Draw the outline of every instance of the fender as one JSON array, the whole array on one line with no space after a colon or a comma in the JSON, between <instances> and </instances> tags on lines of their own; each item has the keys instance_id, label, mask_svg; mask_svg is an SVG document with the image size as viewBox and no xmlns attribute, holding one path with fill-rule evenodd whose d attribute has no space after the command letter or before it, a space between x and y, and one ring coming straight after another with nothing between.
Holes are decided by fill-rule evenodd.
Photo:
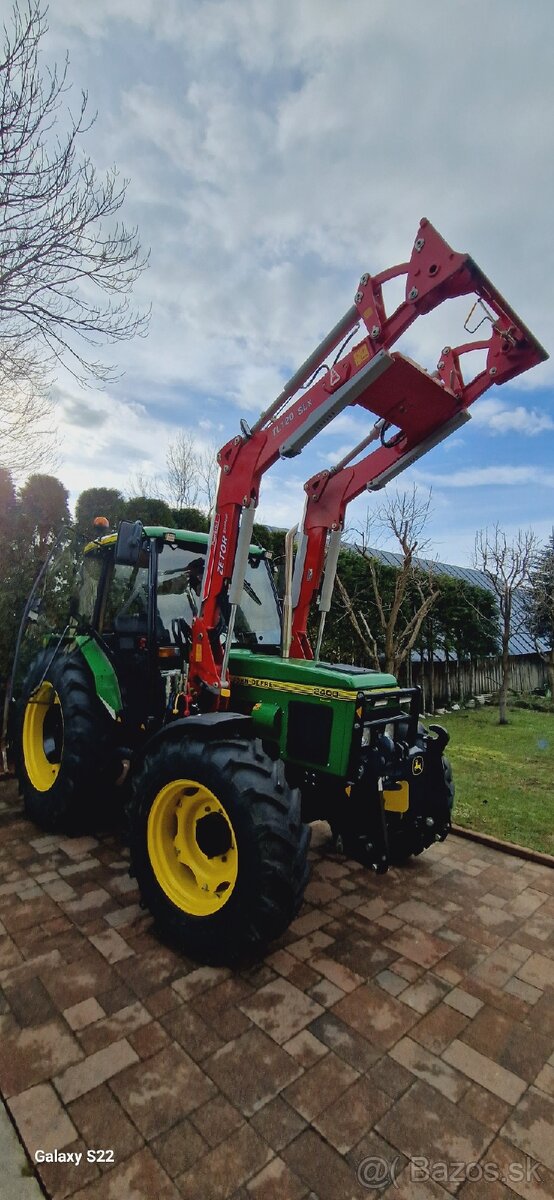
<instances>
[{"instance_id":1,"label":"fender","mask_svg":"<svg viewBox=\"0 0 554 1200\"><path fill-rule=\"evenodd\" d=\"M119 684L115 670L107 655L94 636L87 634L85 635L76 635L74 639L75 644L85 660L92 674L97 695L113 720L122 713L123 705Z\"/></svg>"},{"instance_id":2,"label":"fender","mask_svg":"<svg viewBox=\"0 0 554 1200\"><path fill-rule=\"evenodd\" d=\"M253 728L250 716L237 713L216 711L182 718L167 724L153 734L134 756L134 769L136 769L137 758L140 763L150 751L157 748L161 742L168 741L172 742L179 741L198 730L206 740L224 734L240 732L245 736L252 735Z\"/></svg>"}]
</instances>

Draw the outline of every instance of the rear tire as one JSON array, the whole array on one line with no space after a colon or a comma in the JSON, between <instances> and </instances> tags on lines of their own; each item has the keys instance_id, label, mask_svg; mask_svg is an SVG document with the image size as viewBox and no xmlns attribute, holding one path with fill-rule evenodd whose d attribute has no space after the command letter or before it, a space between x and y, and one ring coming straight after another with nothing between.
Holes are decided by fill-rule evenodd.
<instances>
[{"instance_id":1,"label":"rear tire","mask_svg":"<svg viewBox=\"0 0 554 1200\"><path fill-rule=\"evenodd\" d=\"M310 832L301 820L299 791L287 785L282 762L270 760L258 741L228 737L203 741L194 735L179 742L167 740L146 756L141 770L135 779L129 812L131 863L143 900L160 927L160 931L189 956L204 963L231 963L260 949L284 932L299 910L308 876L307 856Z\"/></svg>"},{"instance_id":2,"label":"rear tire","mask_svg":"<svg viewBox=\"0 0 554 1200\"><path fill-rule=\"evenodd\" d=\"M81 654L60 652L52 659L52 649L46 649L35 658L24 682L17 712L14 757L26 814L38 827L49 832L80 833L99 826L112 798L113 754L113 724L97 697L92 676Z\"/></svg>"}]
</instances>

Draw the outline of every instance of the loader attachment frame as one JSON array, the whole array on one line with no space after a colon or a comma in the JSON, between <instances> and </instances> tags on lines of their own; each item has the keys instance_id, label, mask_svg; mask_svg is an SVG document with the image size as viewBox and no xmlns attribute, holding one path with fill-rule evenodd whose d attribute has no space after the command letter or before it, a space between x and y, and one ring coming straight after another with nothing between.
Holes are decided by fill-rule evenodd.
<instances>
[{"instance_id":1,"label":"loader attachment frame","mask_svg":"<svg viewBox=\"0 0 554 1200\"><path fill-rule=\"evenodd\" d=\"M426 218L421 220L409 261L372 276L363 274L353 304L283 388L281 393L251 428L242 420L240 432L219 451L220 478L206 561L200 609L193 626L190 665L191 688L203 710L225 707L229 698L228 651L220 630L232 625L236 599L242 589L243 562L241 524L250 530L263 475L280 458L294 457L347 406L358 406L378 416L380 447L372 454L370 475L362 483L364 469L354 466L342 479L344 500L340 503L329 489L330 471L309 481L305 530L312 538L306 558L311 576L300 579L290 655L313 658L305 633L306 599L312 597L321 577L327 532L342 525L345 504L364 487L379 487L459 425L469 406L493 383L503 383L547 358L546 352L468 254L456 253ZM389 349L417 318L452 298L473 294L490 309L491 336L453 348L444 347L434 376ZM466 383L459 363L464 354L476 348L487 350L487 368ZM399 275L406 275L405 298L390 315L386 312L382 285ZM329 367L324 359L352 338L362 323L367 335Z\"/></svg>"}]
</instances>

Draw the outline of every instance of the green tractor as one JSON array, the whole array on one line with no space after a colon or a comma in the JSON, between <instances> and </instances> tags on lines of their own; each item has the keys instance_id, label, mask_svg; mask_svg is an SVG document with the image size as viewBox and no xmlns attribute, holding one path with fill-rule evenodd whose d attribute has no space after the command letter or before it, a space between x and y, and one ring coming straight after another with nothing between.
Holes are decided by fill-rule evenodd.
<instances>
[{"instance_id":1,"label":"green tractor","mask_svg":"<svg viewBox=\"0 0 554 1200\"><path fill-rule=\"evenodd\" d=\"M192 956L207 962L230 962L262 947L282 933L300 908L308 873L309 822L321 817L330 823L335 847L379 873L445 838L450 827L454 783L444 753L448 735L439 727L420 724L420 691L401 687L391 674L321 660L322 632L332 593L346 507L363 489L377 490L469 418L468 407L492 382L501 383L547 357L544 351L467 255L456 255L427 221L421 223L409 263L377 276L363 275L353 305L252 427L247 425L219 451L220 478L210 535L122 522L117 532L101 535L84 547L77 593L71 595L68 548L52 561L50 599L43 596L43 614L50 613L48 634L42 638L34 599L25 613L37 646L12 714L10 742L27 814L43 829L69 832L98 827L122 796L125 804L133 870L143 899L161 930ZM287 538L285 590L281 606L265 552L251 543L262 474L280 458L292 457L350 404L378 417L367 437L334 468L313 477L306 486L306 507L293 570L293 535ZM464 383L459 359L471 347L445 348L433 376L389 348L413 320L445 299L476 292L491 322L486 371ZM381 291L383 281L405 272L407 298L387 317ZM322 615L314 653L308 633L307 620L315 600ZM368 334L348 352L342 353L362 322ZM323 361L340 346L330 367Z\"/></svg>"},{"instance_id":2,"label":"green tractor","mask_svg":"<svg viewBox=\"0 0 554 1200\"><path fill-rule=\"evenodd\" d=\"M430 738L418 723L419 691L398 688L394 678L374 671L282 657L282 616L270 562L262 549L250 544L241 601L236 615L230 661L231 711L204 711L188 689L187 666L208 544L207 534L123 524L120 533L102 536L85 547L65 633L52 632L32 661L22 685L13 724L15 760L26 813L44 831L76 833L99 828L122 796L128 821L132 869L144 900L162 930L193 956L208 961L230 960L282 934L300 907L307 878L308 822L319 817L329 820L339 847L379 871L447 834L453 790L443 753L447 735ZM133 565L129 561L128 544L132 536L139 551Z\"/></svg>"}]
</instances>

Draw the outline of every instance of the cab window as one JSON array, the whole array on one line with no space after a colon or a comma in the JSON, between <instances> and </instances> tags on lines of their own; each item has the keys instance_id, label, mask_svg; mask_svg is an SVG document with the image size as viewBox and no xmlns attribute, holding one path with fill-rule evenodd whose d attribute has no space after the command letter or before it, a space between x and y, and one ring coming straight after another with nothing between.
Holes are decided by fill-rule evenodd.
<instances>
[{"instance_id":1,"label":"cab window","mask_svg":"<svg viewBox=\"0 0 554 1200\"><path fill-rule=\"evenodd\" d=\"M145 553L144 560L138 566L114 565L100 621L100 631L104 633L115 632L133 634L146 634L148 627L148 558Z\"/></svg>"},{"instance_id":2,"label":"cab window","mask_svg":"<svg viewBox=\"0 0 554 1200\"><path fill-rule=\"evenodd\" d=\"M89 553L84 558L80 566L80 577L78 595L78 615L81 622L87 626L92 626L94 617L98 588L102 574L104 554L98 553Z\"/></svg>"},{"instance_id":3,"label":"cab window","mask_svg":"<svg viewBox=\"0 0 554 1200\"><path fill-rule=\"evenodd\" d=\"M198 548L188 549L174 543L165 543L161 551L158 561L157 612L157 623L162 625L168 640L176 641L176 622L183 620L190 630L194 616L198 613L205 558L204 554L198 554Z\"/></svg>"}]
</instances>

